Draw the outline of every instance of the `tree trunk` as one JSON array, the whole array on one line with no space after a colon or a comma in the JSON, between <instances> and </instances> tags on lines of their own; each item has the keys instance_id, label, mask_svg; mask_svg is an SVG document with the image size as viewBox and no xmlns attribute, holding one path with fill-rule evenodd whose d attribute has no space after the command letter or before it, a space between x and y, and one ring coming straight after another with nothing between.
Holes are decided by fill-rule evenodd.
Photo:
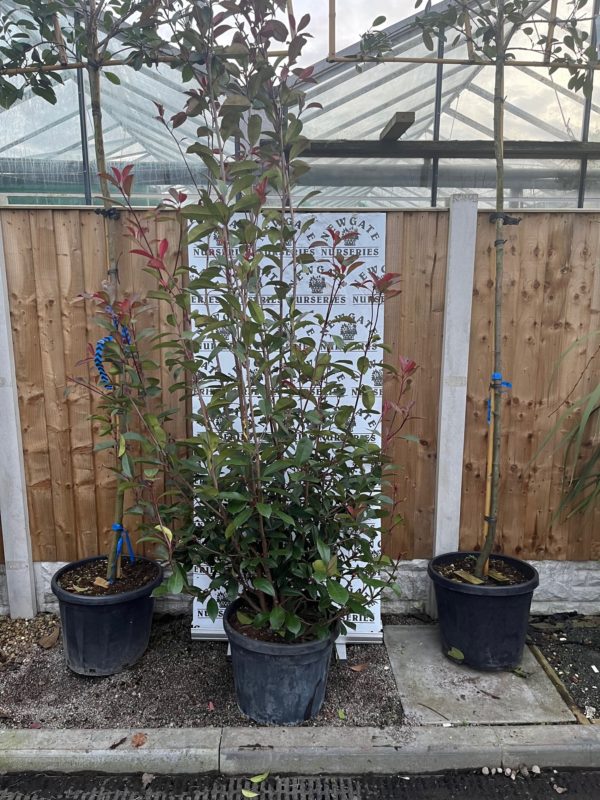
<instances>
[{"instance_id":1,"label":"tree trunk","mask_svg":"<svg viewBox=\"0 0 600 800\"><path fill-rule=\"evenodd\" d=\"M494 362L491 383L493 394L492 429L488 434L493 436L491 472L491 488L489 504L489 512L485 521L485 539L476 564L475 575L481 578L487 570L487 563L493 548L497 527L499 496L501 437L502 332L502 307L504 252L504 116L504 87L505 57L504 26L504 0L499 0L497 15L494 110L494 142L496 170L495 271L494 339Z\"/></svg>"}]
</instances>

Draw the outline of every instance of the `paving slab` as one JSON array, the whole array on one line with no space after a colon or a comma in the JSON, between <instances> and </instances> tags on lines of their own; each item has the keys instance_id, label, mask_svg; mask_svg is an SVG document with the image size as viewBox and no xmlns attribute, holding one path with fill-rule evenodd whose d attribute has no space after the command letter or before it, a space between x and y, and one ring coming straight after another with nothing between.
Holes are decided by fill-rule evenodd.
<instances>
[{"instance_id":1,"label":"paving slab","mask_svg":"<svg viewBox=\"0 0 600 800\"><path fill-rule=\"evenodd\" d=\"M531 652L526 647L521 667L529 676L525 679L510 672L481 672L453 663L442 654L437 626L387 626L384 631L384 640L405 713L413 724L426 725L460 724L501 725L573 723L574 717Z\"/></svg>"}]
</instances>

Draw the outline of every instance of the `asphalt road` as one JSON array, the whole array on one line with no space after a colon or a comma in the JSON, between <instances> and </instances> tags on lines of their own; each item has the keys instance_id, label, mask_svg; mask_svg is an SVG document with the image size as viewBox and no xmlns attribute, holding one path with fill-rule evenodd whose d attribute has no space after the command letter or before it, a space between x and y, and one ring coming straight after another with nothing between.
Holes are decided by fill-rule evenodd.
<instances>
[{"instance_id":1,"label":"asphalt road","mask_svg":"<svg viewBox=\"0 0 600 800\"><path fill-rule=\"evenodd\" d=\"M257 800L554 800L560 797L566 800L600 800L600 769L593 771L543 771L540 775L518 776L513 780L505 775L485 776L480 773L448 773L440 775L379 777L367 776L349 777L285 777L269 776L260 783L253 783L247 778L231 778L220 776L182 776L122 775L114 776L87 774L69 775L47 774L13 774L0 776L0 800L244 800L248 797ZM258 792L257 796L243 794L242 789Z\"/></svg>"}]
</instances>

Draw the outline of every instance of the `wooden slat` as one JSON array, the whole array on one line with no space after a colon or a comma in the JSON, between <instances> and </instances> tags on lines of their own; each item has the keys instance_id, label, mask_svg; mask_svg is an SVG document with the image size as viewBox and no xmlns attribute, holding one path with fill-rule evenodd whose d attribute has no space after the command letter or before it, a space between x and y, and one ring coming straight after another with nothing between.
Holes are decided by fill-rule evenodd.
<instances>
[{"instance_id":1,"label":"wooden slat","mask_svg":"<svg viewBox=\"0 0 600 800\"><path fill-rule=\"evenodd\" d=\"M568 291L568 307L565 315L563 351L573 341L598 330L598 314L592 312L594 276L598 271L598 256L600 245L600 218L596 215L587 215L573 220L569 265L571 272L571 279ZM565 397L576 385L571 399L587 394L598 382L600 374L600 356L596 356L593 362L589 363L600 342L597 336L593 336L574 349L565 360L565 367L558 373L562 380L559 386L561 397ZM597 557L600 543L600 504L596 503L595 507L583 515L573 516L567 523L567 537L559 530L568 559L577 560ZM584 441L582 456L586 457L591 451L591 438ZM576 384L583 373L582 381ZM596 435L596 447L599 442Z\"/></svg>"},{"instance_id":2,"label":"wooden slat","mask_svg":"<svg viewBox=\"0 0 600 800\"><path fill-rule=\"evenodd\" d=\"M76 374L89 380L90 374L86 364L79 364L87 357L88 319L92 311L91 304L79 298L85 290L80 220L77 211L53 211L63 331L65 371L70 379ZM73 497L75 506L77 557L83 558L97 554L98 536L96 514L95 473L94 466L90 392L68 380L66 403L69 419L71 464L74 487Z\"/></svg>"},{"instance_id":3,"label":"wooden slat","mask_svg":"<svg viewBox=\"0 0 600 800\"><path fill-rule=\"evenodd\" d=\"M436 433L440 362L448 215L443 213L434 215L418 212L405 212L401 215L392 214L388 227L388 271L399 271L402 276L399 286L401 293L397 300L392 300L385 316L386 339L393 349L392 364L402 355L413 358L420 367L414 377L410 398L415 401L414 414L418 418L411 423L411 432L416 432L422 442L418 445L399 440L392 447L392 462L402 466L396 479L397 495L402 501L400 508L405 518L404 524L393 538L393 552L401 552L405 558L427 557L431 551L433 532L433 491L436 468ZM388 381L385 399L392 399L393 388Z\"/></svg>"},{"instance_id":4,"label":"wooden slat","mask_svg":"<svg viewBox=\"0 0 600 800\"><path fill-rule=\"evenodd\" d=\"M61 299L52 211L30 212L32 252L37 302L37 322L39 327L42 377L45 399L46 421L51 474L57 559L64 562L77 558L73 477L72 472L68 407L64 399L67 387L61 306Z\"/></svg>"},{"instance_id":5,"label":"wooden slat","mask_svg":"<svg viewBox=\"0 0 600 800\"><path fill-rule=\"evenodd\" d=\"M102 218L91 211L79 211L82 248L83 279L85 291L90 294L99 290L105 277L105 239ZM111 451L93 452L95 483L96 520L97 540L96 553L105 553L111 537L111 529L114 519L115 479L109 468L114 464ZM88 313L86 320L86 341L94 346L98 339L105 335L106 331L95 323L93 313ZM98 434L99 424L95 421L92 426L92 440L94 445L102 441ZM90 397L92 414L96 411L98 406L98 396L92 393ZM83 369L83 373L87 375L87 369ZM97 377L92 372L92 378Z\"/></svg>"},{"instance_id":6,"label":"wooden slat","mask_svg":"<svg viewBox=\"0 0 600 800\"><path fill-rule=\"evenodd\" d=\"M46 403L42 378L43 369L38 321L39 317L34 271L29 211L2 211L2 220L8 284L10 298L16 373L18 387L26 477L28 489L28 504L33 558L37 561L57 561L55 525L48 437L46 423Z\"/></svg>"}]
</instances>

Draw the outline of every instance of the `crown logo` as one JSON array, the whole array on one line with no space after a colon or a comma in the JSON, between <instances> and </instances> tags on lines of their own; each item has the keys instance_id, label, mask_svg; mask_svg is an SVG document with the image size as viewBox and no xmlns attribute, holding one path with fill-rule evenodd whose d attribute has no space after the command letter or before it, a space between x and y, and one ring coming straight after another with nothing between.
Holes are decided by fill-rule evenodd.
<instances>
[{"instance_id":1,"label":"crown logo","mask_svg":"<svg viewBox=\"0 0 600 800\"><path fill-rule=\"evenodd\" d=\"M313 294L317 294L322 293L324 289L326 284L326 280L321 276L312 276L309 281L309 286Z\"/></svg>"},{"instance_id":2,"label":"crown logo","mask_svg":"<svg viewBox=\"0 0 600 800\"><path fill-rule=\"evenodd\" d=\"M359 235L359 231L354 228L345 228L342 232L342 237L345 243L352 246L358 241Z\"/></svg>"},{"instance_id":3,"label":"crown logo","mask_svg":"<svg viewBox=\"0 0 600 800\"><path fill-rule=\"evenodd\" d=\"M374 387L379 387L383 386L383 370L378 368L377 368L372 371L372 379Z\"/></svg>"},{"instance_id":4,"label":"crown logo","mask_svg":"<svg viewBox=\"0 0 600 800\"><path fill-rule=\"evenodd\" d=\"M343 323L341 326L341 335L344 340L350 341L356 338L357 332L357 327L356 323L352 322L353 323Z\"/></svg>"}]
</instances>

